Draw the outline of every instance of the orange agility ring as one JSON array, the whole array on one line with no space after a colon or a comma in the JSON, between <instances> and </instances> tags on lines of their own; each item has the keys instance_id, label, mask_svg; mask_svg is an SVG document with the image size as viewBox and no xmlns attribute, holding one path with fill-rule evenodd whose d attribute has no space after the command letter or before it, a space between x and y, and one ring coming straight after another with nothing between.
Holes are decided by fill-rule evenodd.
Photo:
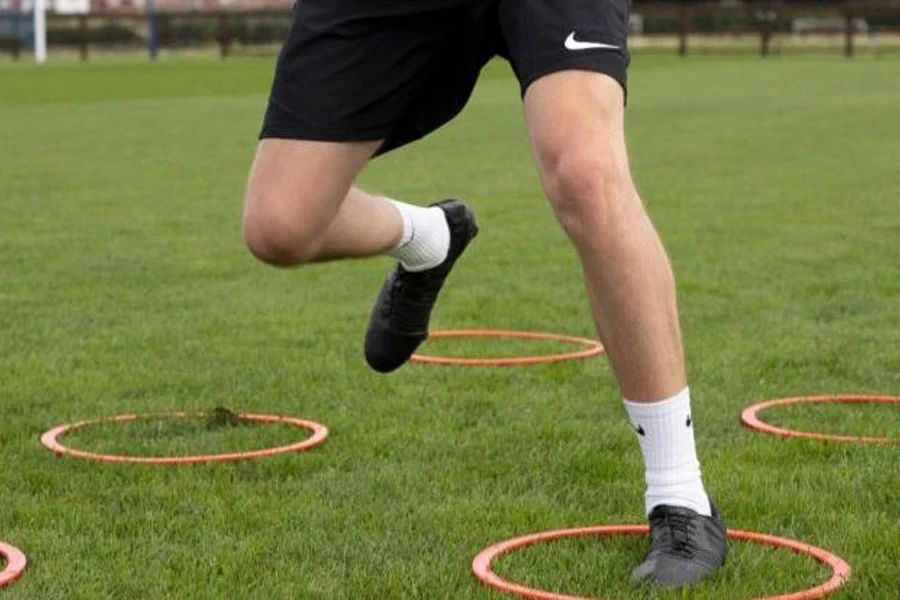
<instances>
[{"instance_id":1,"label":"orange agility ring","mask_svg":"<svg viewBox=\"0 0 900 600\"><path fill-rule=\"evenodd\" d=\"M744 409L741 418L744 425L751 429L788 438L801 438L830 441L883 444L900 443L900 438L853 436L791 430L771 425L762 421L758 414L767 409L778 406L807 404L844 403L874 403L878 404L891 403L900 403L900 397L894 396L866 395L837 395L835 396L817 396L795 397L774 400L758 403Z\"/></svg>"},{"instance_id":2,"label":"orange agility ring","mask_svg":"<svg viewBox=\"0 0 900 600\"><path fill-rule=\"evenodd\" d=\"M494 574L490 565L500 555L542 542L583 536L644 535L648 533L649 527L645 525L611 525L568 529L543 532L524 536L502 542L488 548L477 555L472 564L472 570L476 577L488 586L503 592L534 600L602 600L578 596L565 595L528 587L507 581ZM812 600L825 597L842 587L850 578L851 568L847 562L828 551L793 540L754 532L728 529L728 535L731 539L742 540L773 547L787 549L793 552L807 555L831 568L833 573L828 581L816 587L783 595L764 597L755 600Z\"/></svg>"},{"instance_id":3,"label":"orange agility ring","mask_svg":"<svg viewBox=\"0 0 900 600\"><path fill-rule=\"evenodd\" d=\"M4 542L0 542L0 555L4 558L7 563L6 567L0 572L0 588L5 587L20 577L26 568L27 562L25 555L18 549Z\"/></svg>"},{"instance_id":4,"label":"orange agility ring","mask_svg":"<svg viewBox=\"0 0 900 600\"><path fill-rule=\"evenodd\" d=\"M292 444L252 451L202 455L165 457L148 457L124 455L103 454L73 449L62 445L57 439L73 430L97 424L113 422L127 422L141 419L203 417L205 413L191 414L183 412L177 412L154 415L142 415L128 414L96 419L86 420L57 426L41 435L41 443L47 448L59 455L109 463L130 463L156 465L182 465L221 462L233 462L257 459L282 454L305 451L321 443L327 438L328 432L326 427L317 423L292 417L260 414L242 413L235 416L241 420L258 423L276 423L310 431L312 435L306 439Z\"/></svg>"},{"instance_id":5,"label":"orange agility ring","mask_svg":"<svg viewBox=\"0 0 900 600\"><path fill-rule=\"evenodd\" d=\"M473 358L433 356L418 353L411 356L410 361L428 364L452 366L489 367L506 367L552 363L585 359L597 356L605 352L602 344L598 341L580 337L559 334L502 330L472 329L474 330L437 330L429 333L429 339L464 338L483 338L555 341L586 347L582 350L563 352L557 354L513 357L483 358Z\"/></svg>"}]
</instances>

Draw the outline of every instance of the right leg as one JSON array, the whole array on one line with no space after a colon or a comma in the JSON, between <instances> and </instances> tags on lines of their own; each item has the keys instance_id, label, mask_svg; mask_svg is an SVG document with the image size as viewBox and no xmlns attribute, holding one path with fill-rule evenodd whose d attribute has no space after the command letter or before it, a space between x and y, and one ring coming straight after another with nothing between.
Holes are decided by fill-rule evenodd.
<instances>
[{"instance_id":1,"label":"right leg","mask_svg":"<svg viewBox=\"0 0 900 600\"><path fill-rule=\"evenodd\" d=\"M244 218L244 238L251 251L264 262L282 267L340 258L361 257L386 253L403 241L404 208L352 188L356 176L377 151L386 151L420 137L422 120L415 112L414 100L421 98L439 59L442 45L459 10L449 7L439 9L411 4L402 11L382 3L358 3L354 0L304 0L295 6L293 27L279 57L259 143L247 187Z\"/></svg>"},{"instance_id":2,"label":"right leg","mask_svg":"<svg viewBox=\"0 0 900 600\"><path fill-rule=\"evenodd\" d=\"M338 259L389 254L401 260L384 286L371 316L365 344L367 362L378 371L388 372L402 365L426 336L431 311L446 277L477 231L472 211L457 201L446 201L435 207L421 208L370 195L352 186L354 179L379 146L379 142L341 143L296 140L264 139L259 145L248 182L244 213L244 239L251 252L263 262L280 267Z\"/></svg>"},{"instance_id":3,"label":"right leg","mask_svg":"<svg viewBox=\"0 0 900 600\"><path fill-rule=\"evenodd\" d=\"M262 261L280 267L344 258L372 256L386 253L398 245L403 231L403 219L389 200L369 195L351 185L381 142L334 143L299 140L265 139L259 143L250 174L245 199L243 228L245 241L250 250Z\"/></svg>"},{"instance_id":4,"label":"right leg","mask_svg":"<svg viewBox=\"0 0 900 600\"><path fill-rule=\"evenodd\" d=\"M431 311L448 273L477 230L470 210L458 201L446 201L427 209L372 196L352 187L356 177L374 153L389 151L428 134L454 117L465 106L481 67L494 52L489 34L496 26L489 5L462 0L443 0L438 3L361 3L354 0L304 0L296 4L294 25L279 59L257 153L247 187L244 220L244 239L253 253L264 262L283 267L343 258L389 254L400 260L382 290L371 317L366 342L368 364L383 372L399 367L426 336Z\"/></svg>"}]
</instances>

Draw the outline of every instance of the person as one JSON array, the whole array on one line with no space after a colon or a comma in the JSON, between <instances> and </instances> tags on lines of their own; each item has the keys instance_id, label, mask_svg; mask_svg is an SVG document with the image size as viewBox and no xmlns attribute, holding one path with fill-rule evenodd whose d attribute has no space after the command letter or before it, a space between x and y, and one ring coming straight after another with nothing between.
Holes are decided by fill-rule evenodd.
<instances>
[{"instance_id":1,"label":"person","mask_svg":"<svg viewBox=\"0 0 900 600\"><path fill-rule=\"evenodd\" d=\"M466 105L483 66L496 55L508 60L520 84L529 137L543 189L580 258L595 324L605 347L645 459L650 542L646 557L633 572L632 579L676 587L688 586L722 566L727 550L725 524L705 491L696 452L673 277L667 254L644 208L630 174L624 131L628 15L627 0L298 0L291 32L279 56L264 122L246 190L243 233L248 248L260 261L280 268L339 259L389 255L399 260L376 299L365 340L365 358L376 371L389 372L403 365L426 336L431 312L446 278L478 231L473 210L455 198L422 207L370 194L353 185L358 174L372 158L423 137L455 117Z\"/></svg>"}]
</instances>

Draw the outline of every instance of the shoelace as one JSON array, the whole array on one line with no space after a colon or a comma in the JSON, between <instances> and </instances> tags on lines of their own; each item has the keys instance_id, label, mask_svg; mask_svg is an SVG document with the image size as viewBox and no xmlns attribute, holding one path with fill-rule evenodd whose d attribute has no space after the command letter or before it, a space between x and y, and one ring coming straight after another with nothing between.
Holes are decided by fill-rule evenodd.
<instances>
[{"instance_id":1,"label":"shoelace","mask_svg":"<svg viewBox=\"0 0 900 600\"><path fill-rule=\"evenodd\" d=\"M654 521L654 528L661 532L659 536L661 544L671 549L674 554L688 558L693 557L697 551L694 530L695 525L694 521L690 516L677 512L672 512L657 517Z\"/></svg>"},{"instance_id":2,"label":"shoelace","mask_svg":"<svg viewBox=\"0 0 900 600\"><path fill-rule=\"evenodd\" d=\"M420 273L402 272L393 280L387 300L383 305L383 316L389 316L401 295L405 304L414 309L411 313L417 316L423 312L427 313L433 302L433 298L439 290L443 281L443 277L432 277L427 273ZM405 279L415 277L420 280L412 284Z\"/></svg>"}]
</instances>

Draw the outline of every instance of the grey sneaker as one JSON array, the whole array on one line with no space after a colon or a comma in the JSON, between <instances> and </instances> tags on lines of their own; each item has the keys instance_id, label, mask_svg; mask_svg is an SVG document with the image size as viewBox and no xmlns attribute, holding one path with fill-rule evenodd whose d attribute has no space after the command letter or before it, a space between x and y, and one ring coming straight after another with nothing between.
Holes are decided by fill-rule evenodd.
<instances>
[{"instance_id":1,"label":"grey sneaker","mask_svg":"<svg viewBox=\"0 0 900 600\"><path fill-rule=\"evenodd\" d=\"M633 582L647 582L675 588L690 586L702 578L712 573L725 563L728 548L726 526L716 507L712 504L712 516L704 516L691 509L665 505L654 507L649 517L650 525L650 546L643 562L634 569L631 577Z\"/></svg>"}]
</instances>

